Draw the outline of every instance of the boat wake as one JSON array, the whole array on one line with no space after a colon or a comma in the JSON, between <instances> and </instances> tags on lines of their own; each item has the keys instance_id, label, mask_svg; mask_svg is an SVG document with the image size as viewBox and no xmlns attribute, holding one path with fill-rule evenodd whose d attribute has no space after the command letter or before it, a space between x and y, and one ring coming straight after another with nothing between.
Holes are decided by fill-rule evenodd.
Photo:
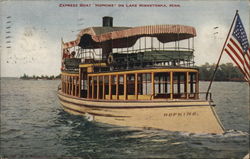
<instances>
[{"instance_id":1,"label":"boat wake","mask_svg":"<svg viewBox=\"0 0 250 159\"><path fill-rule=\"evenodd\" d=\"M201 134L193 133L181 132L177 133L184 136L199 137L207 137L205 138L210 137L229 137L244 136L249 136L249 133L247 132L242 131L238 130L234 130L233 129L225 131L223 134Z\"/></svg>"},{"instance_id":2,"label":"boat wake","mask_svg":"<svg viewBox=\"0 0 250 159\"><path fill-rule=\"evenodd\" d=\"M223 136L226 137L241 136L249 136L249 132L246 132L238 130L227 130L224 134L223 132Z\"/></svg>"}]
</instances>

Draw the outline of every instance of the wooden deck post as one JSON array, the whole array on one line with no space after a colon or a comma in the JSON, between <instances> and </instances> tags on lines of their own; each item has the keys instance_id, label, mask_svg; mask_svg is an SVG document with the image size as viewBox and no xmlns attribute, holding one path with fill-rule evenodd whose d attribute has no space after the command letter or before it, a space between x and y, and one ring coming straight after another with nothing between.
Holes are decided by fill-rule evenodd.
<instances>
[{"instance_id":1,"label":"wooden deck post","mask_svg":"<svg viewBox=\"0 0 250 159\"><path fill-rule=\"evenodd\" d=\"M71 87L72 85L71 92L73 94L70 94L74 96L75 94L75 77L74 76L70 77L72 78L72 80Z\"/></svg>"},{"instance_id":2,"label":"wooden deck post","mask_svg":"<svg viewBox=\"0 0 250 159\"><path fill-rule=\"evenodd\" d=\"M94 99L94 77L96 76L92 76L92 99Z\"/></svg>"},{"instance_id":3,"label":"wooden deck post","mask_svg":"<svg viewBox=\"0 0 250 159\"><path fill-rule=\"evenodd\" d=\"M103 80L103 84L102 82L103 88L102 92L103 94L103 99L105 99L105 76L104 75L102 76Z\"/></svg>"},{"instance_id":4,"label":"wooden deck post","mask_svg":"<svg viewBox=\"0 0 250 159\"><path fill-rule=\"evenodd\" d=\"M68 83L67 79L68 81L66 74L65 76L65 93L68 94L67 90L68 92Z\"/></svg>"},{"instance_id":5,"label":"wooden deck post","mask_svg":"<svg viewBox=\"0 0 250 159\"><path fill-rule=\"evenodd\" d=\"M70 76L67 76L67 94L70 95Z\"/></svg>"},{"instance_id":6,"label":"wooden deck post","mask_svg":"<svg viewBox=\"0 0 250 159\"><path fill-rule=\"evenodd\" d=\"M70 81L69 82L69 94L72 95L72 79L70 75L69 77Z\"/></svg>"},{"instance_id":7,"label":"wooden deck post","mask_svg":"<svg viewBox=\"0 0 250 159\"><path fill-rule=\"evenodd\" d=\"M90 96L90 77L88 75L87 80L87 97L89 100Z\"/></svg>"},{"instance_id":8,"label":"wooden deck post","mask_svg":"<svg viewBox=\"0 0 250 159\"><path fill-rule=\"evenodd\" d=\"M171 70L170 75L170 99L173 99L174 90L173 87L173 73Z\"/></svg>"},{"instance_id":9,"label":"wooden deck post","mask_svg":"<svg viewBox=\"0 0 250 159\"><path fill-rule=\"evenodd\" d=\"M189 99L189 90L188 92L189 88L189 72L186 72L186 85L185 83L186 87L186 98Z\"/></svg>"},{"instance_id":10,"label":"wooden deck post","mask_svg":"<svg viewBox=\"0 0 250 159\"><path fill-rule=\"evenodd\" d=\"M79 92L78 97L81 97L81 83L82 79L81 74L81 69L80 69L78 77L78 94Z\"/></svg>"},{"instance_id":11,"label":"wooden deck post","mask_svg":"<svg viewBox=\"0 0 250 159\"><path fill-rule=\"evenodd\" d=\"M80 97L81 89L81 87L80 82L81 84L80 75L78 78L78 97Z\"/></svg>"},{"instance_id":12,"label":"wooden deck post","mask_svg":"<svg viewBox=\"0 0 250 159\"><path fill-rule=\"evenodd\" d=\"M63 80L63 76L61 74L61 86L62 86L61 90L63 93L63 85L64 81Z\"/></svg>"},{"instance_id":13,"label":"wooden deck post","mask_svg":"<svg viewBox=\"0 0 250 159\"><path fill-rule=\"evenodd\" d=\"M75 96L75 78L76 77L72 76L72 95Z\"/></svg>"},{"instance_id":14,"label":"wooden deck post","mask_svg":"<svg viewBox=\"0 0 250 159\"><path fill-rule=\"evenodd\" d=\"M62 88L63 86L62 90L65 94L65 78L63 74L62 76L63 81L63 85Z\"/></svg>"},{"instance_id":15,"label":"wooden deck post","mask_svg":"<svg viewBox=\"0 0 250 159\"><path fill-rule=\"evenodd\" d=\"M77 90L78 84L78 77L76 75L75 80L75 96L78 96L77 92L79 91Z\"/></svg>"},{"instance_id":16,"label":"wooden deck post","mask_svg":"<svg viewBox=\"0 0 250 159\"><path fill-rule=\"evenodd\" d=\"M68 93L68 76L66 74L65 79L66 77L65 85L66 83L66 89L65 90L67 95Z\"/></svg>"},{"instance_id":17,"label":"wooden deck post","mask_svg":"<svg viewBox=\"0 0 250 159\"><path fill-rule=\"evenodd\" d=\"M127 100L127 74L124 74L124 100Z\"/></svg>"},{"instance_id":18,"label":"wooden deck post","mask_svg":"<svg viewBox=\"0 0 250 159\"><path fill-rule=\"evenodd\" d=\"M135 73L135 95L137 101L138 99L138 73Z\"/></svg>"},{"instance_id":19,"label":"wooden deck post","mask_svg":"<svg viewBox=\"0 0 250 159\"><path fill-rule=\"evenodd\" d=\"M74 77L74 87L75 91L74 89L74 95L77 96L77 77Z\"/></svg>"},{"instance_id":20,"label":"wooden deck post","mask_svg":"<svg viewBox=\"0 0 250 159\"><path fill-rule=\"evenodd\" d=\"M70 76L68 76L68 89L67 90L69 96L70 94Z\"/></svg>"},{"instance_id":21,"label":"wooden deck post","mask_svg":"<svg viewBox=\"0 0 250 159\"><path fill-rule=\"evenodd\" d=\"M63 92L66 93L65 90L66 86L65 81L65 76L63 76Z\"/></svg>"},{"instance_id":22,"label":"wooden deck post","mask_svg":"<svg viewBox=\"0 0 250 159\"><path fill-rule=\"evenodd\" d=\"M67 90L68 92L68 80L67 82L68 78L69 77L65 76L65 93L68 94Z\"/></svg>"},{"instance_id":23,"label":"wooden deck post","mask_svg":"<svg viewBox=\"0 0 250 159\"><path fill-rule=\"evenodd\" d=\"M65 76L63 76L63 82L64 80L63 84L64 82L64 87L63 92L66 93L66 83Z\"/></svg>"},{"instance_id":24,"label":"wooden deck post","mask_svg":"<svg viewBox=\"0 0 250 159\"><path fill-rule=\"evenodd\" d=\"M63 93L63 76L61 74L61 90Z\"/></svg>"},{"instance_id":25,"label":"wooden deck post","mask_svg":"<svg viewBox=\"0 0 250 159\"><path fill-rule=\"evenodd\" d=\"M152 99L154 99L155 93L155 83L154 76L154 72L151 72L152 88Z\"/></svg>"},{"instance_id":26,"label":"wooden deck post","mask_svg":"<svg viewBox=\"0 0 250 159\"><path fill-rule=\"evenodd\" d=\"M99 87L99 76L97 76L97 99L99 99L99 90L100 92Z\"/></svg>"},{"instance_id":27,"label":"wooden deck post","mask_svg":"<svg viewBox=\"0 0 250 159\"><path fill-rule=\"evenodd\" d=\"M109 99L112 99L112 81L111 77L113 76L109 75Z\"/></svg>"},{"instance_id":28,"label":"wooden deck post","mask_svg":"<svg viewBox=\"0 0 250 159\"><path fill-rule=\"evenodd\" d=\"M69 82L68 85L68 92L70 96L71 94L71 76L68 76L69 81L67 82Z\"/></svg>"},{"instance_id":29,"label":"wooden deck post","mask_svg":"<svg viewBox=\"0 0 250 159\"><path fill-rule=\"evenodd\" d=\"M69 78L69 93L71 96L72 92L72 90L71 92L72 88L72 79L70 75Z\"/></svg>"},{"instance_id":30,"label":"wooden deck post","mask_svg":"<svg viewBox=\"0 0 250 159\"><path fill-rule=\"evenodd\" d=\"M118 91L119 85L118 73L117 75L116 73L116 98L118 101L119 97L119 91L118 93L119 89Z\"/></svg>"},{"instance_id":31,"label":"wooden deck post","mask_svg":"<svg viewBox=\"0 0 250 159\"><path fill-rule=\"evenodd\" d=\"M63 80L63 76L61 74L61 90L63 93L63 85L64 81Z\"/></svg>"},{"instance_id":32,"label":"wooden deck post","mask_svg":"<svg viewBox=\"0 0 250 159\"><path fill-rule=\"evenodd\" d=\"M70 88L71 92L71 95L74 95L74 79L72 75L71 77L71 90Z\"/></svg>"}]
</instances>

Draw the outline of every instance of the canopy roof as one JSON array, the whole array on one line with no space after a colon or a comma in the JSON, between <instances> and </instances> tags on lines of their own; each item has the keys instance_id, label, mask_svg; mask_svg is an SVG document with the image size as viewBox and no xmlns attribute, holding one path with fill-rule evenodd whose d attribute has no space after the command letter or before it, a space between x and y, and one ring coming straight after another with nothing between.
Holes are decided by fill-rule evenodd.
<instances>
[{"instance_id":1,"label":"canopy roof","mask_svg":"<svg viewBox=\"0 0 250 159\"><path fill-rule=\"evenodd\" d=\"M63 49L70 48L75 46L79 46L83 48L100 48L105 47L102 45L112 45L112 48L122 48L129 47L133 46L140 37L156 37L160 42L165 43L169 42L182 40L197 36L196 35L196 31L194 27L181 25L151 25L151 26L127 27L92 27L84 29L79 33L76 40L65 43L63 43Z\"/></svg>"}]
</instances>

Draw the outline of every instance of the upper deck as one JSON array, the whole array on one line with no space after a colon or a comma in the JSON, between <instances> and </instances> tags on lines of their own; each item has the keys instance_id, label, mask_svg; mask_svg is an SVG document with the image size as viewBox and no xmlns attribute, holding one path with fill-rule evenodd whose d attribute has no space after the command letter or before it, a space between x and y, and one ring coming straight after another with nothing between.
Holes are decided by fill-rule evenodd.
<instances>
[{"instance_id":1,"label":"upper deck","mask_svg":"<svg viewBox=\"0 0 250 159\"><path fill-rule=\"evenodd\" d=\"M199 77L198 70L194 68L194 38L196 34L195 28L189 26L177 25L161 25L133 27L113 27L113 22L111 17L103 17L103 27L93 27L82 30L79 34L76 40L66 43L62 43L62 92L66 94L83 98L99 100L178 100L185 99L183 100L199 99Z\"/></svg>"},{"instance_id":2,"label":"upper deck","mask_svg":"<svg viewBox=\"0 0 250 159\"><path fill-rule=\"evenodd\" d=\"M107 63L103 71L114 71L145 68L160 67L185 67L189 68L194 66L194 38L196 35L196 31L194 27L179 25L157 25L151 26L129 27L113 27L113 17L103 17L103 27L92 27L84 29L79 33L76 40L62 44L62 71L79 71L79 64L90 64Z\"/></svg>"}]
</instances>

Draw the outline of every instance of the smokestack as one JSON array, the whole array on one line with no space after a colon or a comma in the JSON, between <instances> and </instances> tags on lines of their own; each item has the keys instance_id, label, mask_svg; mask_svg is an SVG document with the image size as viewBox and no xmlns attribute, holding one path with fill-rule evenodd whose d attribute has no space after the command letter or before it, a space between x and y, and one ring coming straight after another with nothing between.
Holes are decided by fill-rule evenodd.
<instances>
[{"instance_id":1,"label":"smokestack","mask_svg":"<svg viewBox=\"0 0 250 159\"><path fill-rule=\"evenodd\" d=\"M113 27L113 17L106 16L104 17L103 18L103 27Z\"/></svg>"}]
</instances>

